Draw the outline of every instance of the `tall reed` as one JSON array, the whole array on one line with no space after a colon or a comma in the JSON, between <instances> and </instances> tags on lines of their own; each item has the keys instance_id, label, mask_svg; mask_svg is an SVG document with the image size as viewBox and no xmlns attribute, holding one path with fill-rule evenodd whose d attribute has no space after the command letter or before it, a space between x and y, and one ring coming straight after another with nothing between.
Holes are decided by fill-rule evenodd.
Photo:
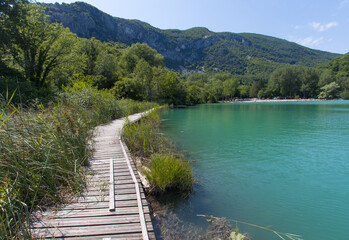
<instances>
[{"instance_id":1,"label":"tall reed","mask_svg":"<svg viewBox=\"0 0 349 240\"><path fill-rule=\"evenodd\" d=\"M190 164L186 161L183 160L179 154L177 154L172 142L165 137L159 130L160 122L159 111L157 110L152 112L146 117L142 118L139 122L126 125L122 134L123 139L134 156L140 159L143 165L143 171L150 184L150 192L153 194L162 194L168 191L176 191L187 194L190 190L193 182L192 171Z\"/></svg>"}]
</instances>

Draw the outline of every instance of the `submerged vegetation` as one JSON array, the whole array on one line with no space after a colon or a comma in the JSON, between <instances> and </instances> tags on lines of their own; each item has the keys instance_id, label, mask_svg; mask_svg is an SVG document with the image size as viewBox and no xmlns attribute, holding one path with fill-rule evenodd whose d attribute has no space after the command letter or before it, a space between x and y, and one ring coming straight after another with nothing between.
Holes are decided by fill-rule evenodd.
<instances>
[{"instance_id":1,"label":"submerged vegetation","mask_svg":"<svg viewBox=\"0 0 349 240\"><path fill-rule=\"evenodd\" d=\"M160 120L158 111L154 111L149 115L141 119L139 122L128 124L125 126L122 137L132 153L141 163L140 169L146 177L150 185L149 192L153 194L163 194L169 190L173 190L185 194L191 190L193 181L192 171L189 162L183 160L181 156L175 153L175 149L170 141L163 135L159 131Z\"/></svg>"}]
</instances>

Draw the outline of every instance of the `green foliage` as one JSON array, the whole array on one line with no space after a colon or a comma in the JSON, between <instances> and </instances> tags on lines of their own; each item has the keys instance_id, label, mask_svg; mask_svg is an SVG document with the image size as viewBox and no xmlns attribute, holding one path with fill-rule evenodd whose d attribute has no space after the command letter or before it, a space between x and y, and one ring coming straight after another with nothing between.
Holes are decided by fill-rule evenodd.
<instances>
[{"instance_id":1,"label":"green foliage","mask_svg":"<svg viewBox=\"0 0 349 240\"><path fill-rule=\"evenodd\" d=\"M326 99L331 99L337 97L338 93L338 91L340 87L336 82L332 82L326 85L321 88L321 91L319 95L319 98Z\"/></svg>"},{"instance_id":2,"label":"green foliage","mask_svg":"<svg viewBox=\"0 0 349 240\"><path fill-rule=\"evenodd\" d=\"M184 193L191 189L193 179L190 164L182 160L177 156L175 156L172 143L161 134L159 132L160 119L157 111L154 111L149 115L143 118L137 123L127 124L124 128L122 135L122 137L133 155L134 155L142 160L143 170L151 186L150 192L154 194L163 193L170 190L178 191Z\"/></svg>"},{"instance_id":3,"label":"green foliage","mask_svg":"<svg viewBox=\"0 0 349 240\"><path fill-rule=\"evenodd\" d=\"M301 82L300 77L300 69L296 67L284 67L282 68L276 69L272 74L268 83L271 89L276 95L284 97L294 98L299 92Z\"/></svg>"},{"instance_id":4,"label":"green foliage","mask_svg":"<svg viewBox=\"0 0 349 240\"><path fill-rule=\"evenodd\" d=\"M158 133L157 130L160 124L160 119L158 114L154 111L149 115L141 119L138 123L128 124L125 126L122 135L122 137L132 154L142 157L144 159L149 158L153 153L160 152L168 148L165 147L168 145L164 136Z\"/></svg>"},{"instance_id":5,"label":"green foliage","mask_svg":"<svg viewBox=\"0 0 349 240\"><path fill-rule=\"evenodd\" d=\"M345 89L340 95L340 97L346 100L349 100L349 90L347 89Z\"/></svg>"},{"instance_id":6,"label":"green foliage","mask_svg":"<svg viewBox=\"0 0 349 240\"><path fill-rule=\"evenodd\" d=\"M236 96L239 88L239 81L236 79L229 79L223 82L223 97L231 99Z\"/></svg>"},{"instance_id":7,"label":"green foliage","mask_svg":"<svg viewBox=\"0 0 349 240\"><path fill-rule=\"evenodd\" d=\"M301 78L301 82L300 91L303 95L303 98L311 97L315 97L317 94L317 88L319 81L319 75L317 71L315 69L311 68L305 68L303 71L303 73L300 78Z\"/></svg>"},{"instance_id":8,"label":"green foliage","mask_svg":"<svg viewBox=\"0 0 349 240\"><path fill-rule=\"evenodd\" d=\"M257 82L252 84L252 85L249 92L249 96L252 97L258 97L258 95L259 91L263 89L265 85L264 80L261 79Z\"/></svg>"},{"instance_id":9,"label":"green foliage","mask_svg":"<svg viewBox=\"0 0 349 240\"><path fill-rule=\"evenodd\" d=\"M190 164L187 162L177 158L172 155L160 154L155 154L151 156L151 162L149 168L149 170L145 170L146 177L150 184L152 189L150 190L154 193L163 193L169 190L175 190L183 193L184 192L190 191L193 181L192 172Z\"/></svg>"}]
</instances>

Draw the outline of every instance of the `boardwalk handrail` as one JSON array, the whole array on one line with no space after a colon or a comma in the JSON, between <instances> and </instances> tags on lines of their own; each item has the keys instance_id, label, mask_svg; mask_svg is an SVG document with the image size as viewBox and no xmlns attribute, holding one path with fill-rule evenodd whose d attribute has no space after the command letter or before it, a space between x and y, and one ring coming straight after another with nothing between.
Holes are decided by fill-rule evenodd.
<instances>
[{"instance_id":1,"label":"boardwalk handrail","mask_svg":"<svg viewBox=\"0 0 349 240\"><path fill-rule=\"evenodd\" d=\"M115 211L115 197L114 180L114 161L112 157L110 160L110 179L109 196L109 211Z\"/></svg>"},{"instance_id":2,"label":"boardwalk handrail","mask_svg":"<svg viewBox=\"0 0 349 240\"><path fill-rule=\"evenodd\" d=\"M141 202L141 197L139 189L139 185L137 180L134 174L133 170L131 166L130 161L124 147L122 140L120 138L120 142L123 153L126 159L127 164L135 186L137 199L139 214L141 226L142 230L143 240L149 240L148 232L147 230L146 223L144 215L142 201Z\"/></svg>"}]
</instances>

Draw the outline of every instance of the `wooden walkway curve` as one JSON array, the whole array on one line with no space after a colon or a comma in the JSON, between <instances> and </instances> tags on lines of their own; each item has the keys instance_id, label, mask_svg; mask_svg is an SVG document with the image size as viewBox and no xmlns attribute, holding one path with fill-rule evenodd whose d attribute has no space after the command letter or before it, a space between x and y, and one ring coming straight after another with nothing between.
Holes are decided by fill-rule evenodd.
<instances>
[{"instance_id":1,"label":"wooden walkway curve","mask_svg":"<svg viewBox=\"0 0 349 240\"><path fill-rule=\"evenodd\" d=\"M120 139L120 135L124 124L124 119L117 119L107 125L97 127L96 131L96 135L93 140L94 144L94 154L90 161L87 177L88 182L86 191L83 197L79 197L69 204L55 211L49 211L35 214L36 221L31 224L32 233L39 238L78 239L101 239L105 240L118 239L155 239L154 232L150 216L149 208L137 170L125 145ZM145 113L139 114L135 114L128 117L130 121L137 121Z\"/></svg>"}]
</instances>

